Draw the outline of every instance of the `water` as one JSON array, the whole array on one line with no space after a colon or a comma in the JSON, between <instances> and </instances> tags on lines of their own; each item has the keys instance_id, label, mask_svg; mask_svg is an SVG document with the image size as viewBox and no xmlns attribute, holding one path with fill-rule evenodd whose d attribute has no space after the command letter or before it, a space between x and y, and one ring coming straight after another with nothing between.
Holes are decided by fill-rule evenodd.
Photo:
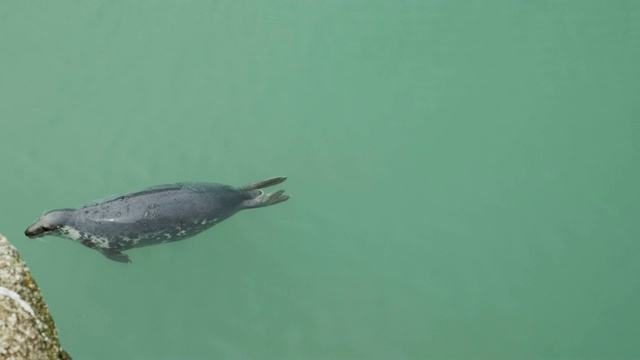
<instances>
[{"instance_id":1,"label":"water","mask_svg":"<svg viewBox=\"0 0 640 360\"><path fill-rule=\"evenodd\" d=\"M482 1L150 1L4 2L0 5L0 105L3 185L0 189L0 230L19 248L36 278L56 320L64 347L77 359L344 358L638 358L639 283L639 112L640 6L635 2ZM270 208L243 212L195 238L183 242L129 251L135 264L125 265L109 261L98 253L64 239L28 240L21 232L46 210L68 207L154 185L182 181L211 181L239 185L277 175L290 176L283 185L292 200Z\"/></svg>"}]
</instances>

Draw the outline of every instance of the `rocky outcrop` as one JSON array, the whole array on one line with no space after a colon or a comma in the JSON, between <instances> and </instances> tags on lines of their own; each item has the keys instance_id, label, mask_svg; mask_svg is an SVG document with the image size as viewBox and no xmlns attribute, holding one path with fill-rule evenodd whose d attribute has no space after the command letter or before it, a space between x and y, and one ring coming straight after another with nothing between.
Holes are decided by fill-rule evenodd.
<instances>
[{"instance_id":1,"label":"rocky outcrop","mask_svg":"<svg viewBox=\"0 0 640 360\"><path fill-rule=\"evenodd\" d=\"M71 360L70 356L62 349L59 342L57 330L52 317L36 283L26 265L19 255L17 251L1 233L0 235L0 359L13 360Z\"/></svg>"}]
</instances>

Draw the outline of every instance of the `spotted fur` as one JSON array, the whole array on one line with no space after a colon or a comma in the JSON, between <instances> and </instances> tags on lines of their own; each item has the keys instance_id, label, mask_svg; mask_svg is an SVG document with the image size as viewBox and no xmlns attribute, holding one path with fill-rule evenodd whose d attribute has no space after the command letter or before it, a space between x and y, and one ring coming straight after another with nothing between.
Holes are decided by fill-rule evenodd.
<instances>
[{"instance_id":1,"label":"spotted fur","mask_svg":"<svg viewBox=\"0 0 640 360\"><path fill-rule=\"evenodd\" d=\"M31 238L49 235L67 238L100 252L110 259L120 262L131 262L130 257L122 252L129 249L182 240L198 234L230 217L240 210L269 206L286 200L290 197L281 190L266 195L259 189L283 182L287 177L277 177L250 184L240 188L212 183L180 183L153 187L121 196L91 203L75 209L60 209L47 212L26 230L25 234Z\"/></svg>"}]
</instances>

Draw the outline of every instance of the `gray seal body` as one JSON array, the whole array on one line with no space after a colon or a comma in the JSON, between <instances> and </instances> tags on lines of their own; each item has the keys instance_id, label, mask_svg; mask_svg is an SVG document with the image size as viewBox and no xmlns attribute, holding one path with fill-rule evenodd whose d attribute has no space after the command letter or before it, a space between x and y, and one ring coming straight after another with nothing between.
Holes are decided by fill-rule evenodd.
<instances>
[{"instance_id":1,"label":"gray seal body","mask_svg":"<svg viewBox=\"0 0 640 360\"><path fill-rule=\"evenodd\" d=\"M240 187L211 183L180 183L158 186L116 197L88 204L76 209L60 209L47 212L37 221L26 229L25 235L31 238L52 235L71 239L91 248L99 251L109 259L120 262L131 262L130 257L122 252L129 249L181 240L191 237L221 222L241 210L272 205L286 200L290 197L281 190L267 194L259 189L285 182L286 177L275 177Z\"/></svg>"}]
</instances>

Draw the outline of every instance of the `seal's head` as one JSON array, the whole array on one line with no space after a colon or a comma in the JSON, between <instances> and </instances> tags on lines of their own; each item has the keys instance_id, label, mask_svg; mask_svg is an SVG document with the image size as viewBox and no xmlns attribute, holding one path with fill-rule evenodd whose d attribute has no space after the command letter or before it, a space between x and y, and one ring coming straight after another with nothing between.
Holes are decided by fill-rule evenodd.
<instances>
[{"instance_id":1,"label":"seal's head","mask_svg":"<svg viewBox=\"0 0 640 360\"><path fill-rule=\"evenodd\" d=\"M60 210L55 210L47 212L25 230L25 235L30 238L34 238L49 235L59 235L60 230L66 223L72 209L62 209Z\"/></svg>"}]
</instances>

